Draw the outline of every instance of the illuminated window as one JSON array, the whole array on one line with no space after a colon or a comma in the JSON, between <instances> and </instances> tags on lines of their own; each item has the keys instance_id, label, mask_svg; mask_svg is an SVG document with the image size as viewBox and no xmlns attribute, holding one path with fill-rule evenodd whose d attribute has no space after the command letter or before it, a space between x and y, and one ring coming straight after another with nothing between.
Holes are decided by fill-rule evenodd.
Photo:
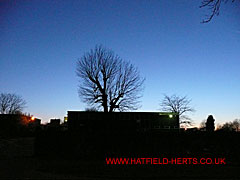
<instances>
[{"instance_id":1,"label":"illuminated window","mask_svg":"<svg viewBox=\"0 0 240 180\"><path fill-rule=\"evenodd\" d=\"M164 126L164 129L170 129L170 126Z\"/></svg>"},{"instance_id":2,"label":"illuminated window","mask_svg":"<svg viewBox=\"0 0 240 180\"><path fill-rule=\"evenodd\" d=\"M64 122L67 122L67 117L64 117Z\"/></svg>"}]
</instances>

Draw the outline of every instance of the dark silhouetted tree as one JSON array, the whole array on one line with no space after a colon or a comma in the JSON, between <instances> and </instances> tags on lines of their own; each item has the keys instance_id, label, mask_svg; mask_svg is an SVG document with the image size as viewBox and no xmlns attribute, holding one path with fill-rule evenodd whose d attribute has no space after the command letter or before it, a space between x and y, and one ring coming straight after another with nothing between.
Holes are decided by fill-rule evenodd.
<instances>
[{"instance_id":1,"label":"dark silhouetted tree","mask_svg":"<svg viewBox=\"0 0 240 180\"><path fill-rule=\"evenodd\" d=\"M0 113L3 114L16 114L21 113L23 109L24 109L26 104L25 100L23 100L21 96L15 94L5 93L1 93L0 96Z\"/></svg>"},{"instance_id":2,"label":"dark silhouetted tree","mask_svg":"<svg viewBox=\"0 0 240 180\"><path fill-rule=\"evenodd\" d=\"M226 132L235 131L235 130L232 123L233 122L227 122L225 123L220 127L219 128L218 130L223 131L228 131Z\"/></svg>"},{"instance_id":3,"label":"dark silhouetted tree","mask_svg":"<svg viewBox=\"0 0 240 180\"><path fill-rule=\"evenodd\" d=\"M212 115L209 115L206 122L206 131L209 132L213 132L215 129L215 123L214 122L215 120Z\"/></svg>"},{"instance_id":4,"label":"dark silhouetted tree","mask_svg":"<svg viewBox=\"0 0 240 180\"><path fill-rule=\"evenodd\" d=\"M233 124L233 126L238 133L240 126L240 119L235 119L232 124Z\"/></svg>"},{"instance_id":5,"label":"dark silhouetted tree","mask_svg":"<svg viewBox=\"0 0 240 180\"><path fill-rule=\"evenodd\" d=\"M191 100L186 97L188 96L183 96L183 97L175 95L170 96L164 95L164 97L161 103L160 104L161 110L164 111L178 113L179 115L180 124L182 125L186 125L187 126L192 124L192 120L186 114L191 112L195 112L195 109L191 107Z\"/></svg>"},{"instance_id":6,"label":"dark silhouetted tree","mask_svg":"<svg viewBox=\"0 0 240 180\"><path fill-rule=\"evenodd\" d=\"M218 130L223 131L230 131L228 132L233 131L237 131L238 133L240 125L240 120L239 119L235 119L235 120L231 122L227 122L223 124L223 125L218 128Z\"/></svg>"},{"instance_id":7,"label":"dark silhouetted tree","mask_svg":"<svg viewBox=\"0 0 240 180\"><path fill-rule=\"evenodd\" d=\"M204 120L200 123L199 128L201 129L205 129L206 127L206 120Z\"/></svg>"},{"instance_id":8,"label":"dark silhouetted tree","mask_svg":"<svg viewBox=\"0 0 240 180\"><path fill-rule=\"evenodd\" d=\"M208 8L210 12L209 15L207 15L206 19L201 22L203 23L207 23L211 21L214 16L218 16L220 11L221 4L224 3L226 3L230 0L202 0L202 4L201 4L200 8ZM233 2L236 0L231 0L229 1Z\"/></svg>"},{"instance_id":9,"label":"dark silhouetted tree","mask_svg":"<svg viewBox=\"0 0 240 180\"><path fill-rule=\"evenodd\" d=\"M79 93L80 98L91 106L102 107L104 112L112 112L118 109L119 111L130 110L136 110L139 106L139 99L141 96L140 94L143 89L143 85L144 79L140 77L138 69L131 64L130 62L122 60L121 58L112 51L101 46L96 46L95 49L91 49L88 53L85 53L82 57L77 63L77 76L80 78Z\"/></svg>"}]
</instances>

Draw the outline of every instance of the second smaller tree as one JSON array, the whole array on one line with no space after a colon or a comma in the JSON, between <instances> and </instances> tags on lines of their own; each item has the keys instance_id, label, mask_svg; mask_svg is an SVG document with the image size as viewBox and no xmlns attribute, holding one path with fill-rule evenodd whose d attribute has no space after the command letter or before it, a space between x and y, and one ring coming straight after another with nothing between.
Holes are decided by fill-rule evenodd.
<instances>
[{"instance_id":1,"label":"second smaller tree","mask_svg":"<svg viewBox=\"0 0 240 180\"><path fill-rule=\"evenodd\" d=\"M195 112L195 109L191 107L190 102L191 104L191 100L186 97L188 96L182 96L184 97L178 96L174 94L175 95L170 96L166 95L164 95L164 97L161 103L160 104L161 110L164 111L172 112L180 114L179 115L180 125L184 125L186 126L191 125L192 121L186 114L190 112Z\"/></svg>"}]
</instances>

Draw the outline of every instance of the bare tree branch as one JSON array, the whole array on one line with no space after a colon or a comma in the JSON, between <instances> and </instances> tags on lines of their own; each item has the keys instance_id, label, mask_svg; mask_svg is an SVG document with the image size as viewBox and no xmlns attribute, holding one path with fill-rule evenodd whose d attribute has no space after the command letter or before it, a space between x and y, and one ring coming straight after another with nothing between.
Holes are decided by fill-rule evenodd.
<instances>
[{"instance_id":1,"label":"bare tree branch","mask_svg":"<svg viewBox=\"0 0 240 180\"><path fill-rule=\"evenodd\" d=\"M218 16L220 12L220 8L222 3L227 3L229 0L202 0L202 4L201 4L200 8L204 8L207 7L209 9L210 13L210 14L206 16L206 19L202 21L202 23L206 23L210 22L213 18L214 16ZM233 2L236 0L231 0Z\"/></svg>"},{"instance_id":2,"label":"bare tree branch","mask_svg":"<svg viewBox=\"0 0 240 180\"><path fill-rule=\"evenodd\" d=\"M5 93L1 93L0 96L0 113L3 114L12 114L21 113L23 109L24 109L26 104L25 100L22 99L22 97L15 94Z\"/></svg>"},{"instance_id":3,"label":"bare tree branch","mask_svg":"<svg viewBox=\"0 0 240 180\"><path fill-rule=\"evenodd\" d=\"M144 79L140 77L139 73L137 68L133 66L130 62L124 61L117 55L115 55L113 51L107 49L100 46L96 46L94 50L90 50L90 52L84 54L82 58L78 60L76 73L80 80L79 91L79 95L82 100L92 106L102 107L105 112L112 112L117 109L121 111L137 109L139 101L138 100L141 96L139 95L143 89L142 87L144 82Z\"/></svg>"},{"instance_id":4,"label":"bare tree branch","mask_svg":"<svg viewBox=\"0 0 240 180\"><path fill-rule=\"evenodd\" d=\"M166 95L164 95L164 97L160 105L162 111L173 112L179 114L180 124L191 125L191 120L186 114L190 112L195 112L195 109L190 106L191 100L188 99L187 96L179 97L181 96L174 95L170 96Z\"/></svg>"},{"instance_id":5,"label":"bare tree branch","mask_svg":"<svg viewBox=\"0 0 240 180\"><path fill-rule=\"evenodd\" d=\"M206 119L202 120L200 124L199 123L199 128L202 129L206 128L206 120L204 120Z\"/></svg>"}]
</instances>

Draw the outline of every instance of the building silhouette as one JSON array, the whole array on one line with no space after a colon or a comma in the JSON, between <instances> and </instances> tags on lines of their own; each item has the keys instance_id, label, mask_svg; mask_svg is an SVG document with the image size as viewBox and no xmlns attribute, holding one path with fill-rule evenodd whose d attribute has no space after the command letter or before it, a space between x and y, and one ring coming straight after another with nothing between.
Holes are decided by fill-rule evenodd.
<instances>
[{"instance_id":1,"label":"building silhouette","mask_svg":"<svg viewBox=\"0 0 240 180\"><path fill-rule=\"evenodd\" d=\"M41 121L41 119L34 118L33 116L21 114L0 114L0 134L7 135L13 135L20 134L29 130L30 130L34 131L36 127L40 127Z\"/></svg>"},{"instance_id":2,"label":"building silhouette","mask_svg":"<svg viewBox=\"0 0 240 180\"><path fill-rule=\"evenodd\" d=\"M69 131L90 132L90 133L99 132L105 133L109 132L114 133L131 133L142 132L174 131L179 131L179 115L175 113L159 112L114 112L110 113L98 112L74 111L68 111L68 127Z\"/></svg>"}]
</instances>

